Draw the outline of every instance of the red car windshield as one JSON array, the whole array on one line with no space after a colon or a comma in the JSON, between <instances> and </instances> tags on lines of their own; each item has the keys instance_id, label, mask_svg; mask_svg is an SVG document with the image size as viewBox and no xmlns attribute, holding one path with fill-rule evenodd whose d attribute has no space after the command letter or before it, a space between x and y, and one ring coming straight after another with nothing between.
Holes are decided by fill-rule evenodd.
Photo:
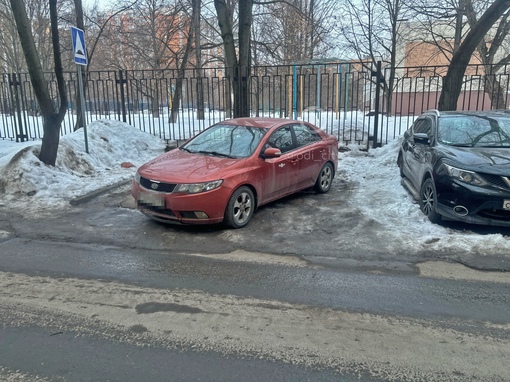
<instances>
[{"instance_id":1,"label":"red car windshield","mask_svg":"<svg viewBox=\"0 0 510 382\"><path fill-rule=\"evenodd\" d=\"M181 149L192 153L198 153L208 155L221 156L233 158L245 158L251 156L254 152L267 131L266 129L246 126L228 125L223 125L219 124L211 127L195 137L182 146Z\"/></svg>"}]
</instances>

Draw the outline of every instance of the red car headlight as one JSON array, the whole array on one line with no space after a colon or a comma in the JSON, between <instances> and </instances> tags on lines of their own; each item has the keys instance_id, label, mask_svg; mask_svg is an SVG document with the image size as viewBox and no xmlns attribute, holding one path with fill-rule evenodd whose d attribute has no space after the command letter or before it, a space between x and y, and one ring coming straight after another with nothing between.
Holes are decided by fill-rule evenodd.
<instances>
[{"instance_id":1,"label":"red car headlight","mask_svg":"<svg viewBox=\"0 0 510 382\"><path fill-rule=\"evenodd\" d=\"M209 191L218 188L222 184L223 180L218 180L214 181L201 183L179 184L175 187L173 192L189 193L191 194Z\"/></svg>"}]
</instances>

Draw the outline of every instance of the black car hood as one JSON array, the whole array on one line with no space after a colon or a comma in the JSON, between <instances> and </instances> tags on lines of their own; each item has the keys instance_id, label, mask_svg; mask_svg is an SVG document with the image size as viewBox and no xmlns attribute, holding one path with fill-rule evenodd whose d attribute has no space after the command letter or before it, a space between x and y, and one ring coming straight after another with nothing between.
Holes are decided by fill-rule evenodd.
<instances>
[{"instance_id":1,"label":"black car hood","mask_svg":"<svg viewBox=\"0 0 510 382\"><path fill-rule=\"evenodd\" d=\"M447 163L467 170L503 175L510 175L510 148L494 148L472 147L461 147L443 146L443 157Z\"/></svg>"}]
</instances>

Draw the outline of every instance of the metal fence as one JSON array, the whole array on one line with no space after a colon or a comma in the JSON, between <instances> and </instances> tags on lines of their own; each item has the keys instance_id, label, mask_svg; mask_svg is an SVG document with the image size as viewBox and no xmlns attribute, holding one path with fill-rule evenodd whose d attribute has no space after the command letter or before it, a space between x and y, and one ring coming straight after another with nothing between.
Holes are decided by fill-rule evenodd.
<instances>
[{"instance_id":1,"label":"metal fence","mask_svg":"<svg viewBox=\"0 0 510 382\"><path fill-rule=\"evenodd\" d=\"M436 108L447 67L428 67L396 68L391 95L388 90L391 68L368 70L360 62L316 62L304 64L253 67L247 80L249 94L248 107L251 116L261 116L298 119L308 121L337 136L343 144L355 143L367 146L371 143L385 143L403 133L411 121L424 110ZM88 124L97 119L113 119L122 121L165 140L186 139L214 123L233 117L233 78L225 68L208 68L199 70L186 70L182 82L182 94L177 113L171 114L171 107L179 81L178 70L102 71L86 73L85 86L86 119ZM19 141L41 139L42 123L28 73L11 73L0 76L0 138ZM458 106L458 110L483 110L495 108L510 108L510 66L503 66L493 73L494 67L471 65L466 72ZM61 135L74 131L78 112L76 108L77 74L69 72L65 76L69 102L68 110L61 128ZM56 82L53 74L48 73L46 77L49 90L57 103Z\"/></svg>"}]
</instances>

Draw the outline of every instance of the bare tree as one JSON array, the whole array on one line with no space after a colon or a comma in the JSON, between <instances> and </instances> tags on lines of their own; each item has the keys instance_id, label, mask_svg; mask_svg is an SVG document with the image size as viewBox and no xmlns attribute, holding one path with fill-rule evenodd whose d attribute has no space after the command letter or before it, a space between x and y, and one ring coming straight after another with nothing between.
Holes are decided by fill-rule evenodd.
<instances>
[{"instance_id":1,"label":"bare tree","mask_svg":"<svg viewBox=\"0 0 510 382\"><path fill-rule=\"evenodd\" d=\"M197 95L197 119L201 120L205 120L204 101L204 89L202 81L202 59L201 36L201 0L196 0L194 7L195 11L193 13L194 42L195 54L195 58Z\"/></svg>"},{"instance_id":2,"label":"bare tree","mask_svg":"<svg viewBox=\"0 0 510 382\"><path fill-rule=\"evenodd\" d=\"M134 1L124 3L124 1L105 12L100 11L96 8L91 9L85 16L87 23L83 28L87 33L88 41L89 41L87 50L88 58L88 69L93 68L96 56L96 52L102 48L101 41L110 37L106 33L111 22L112 22L122 14L131 9L133 5L137 0L132 0ZM97 67L105 69L105 62L99 58ZM77 15L77 25L80 23ZM78 16L78 9L76 13Z\"/></svg>"},{"instance_id":3,"label":"bare tree","mask_svg":"<svg viewBox=\"0 0 510 382\"><path fill-rule=\"evenodd\" d=\"M53 65L51 31L48 0L28 0L23 3L25 3L27 16L30 21L32 33L32 37L37 50L38 50L43 70L50 70ZM12 16L10 5L8 0L0 0L0 19L3 21L0 25L0 38L6 44L2 44L2 50L4 50L3 58L9 60L9 65L12 69L11 71L17 72L22 69L26 70L23 64L19 38L16 30L15 21ZM64 4L59 4L60 8Z\"/></svg>"},{"instance_id":4,"label":"bare tree","mask_svg":"<svg viewBox=\"0 0 510 382\"><path fill-rule=\"evenodd\" d=\"M253 1L249 0L240 1L238 7L238 39L237 50L235 45L233 17L234 8L224 0L213 0L217 14L219 27L221 32L228 75L232 87L234 98L234 117L241 117L248 116L249 112L248 101L248 85L251 68L251 56L250 56Z\"/></svg>"},{"instance_id":5,"label":"bare tree","mask_svg":"<svg viewBox=\"0 0 510 382\"><path fill-rule=\"evenodd\" d=\"M195 1L183 0L139 0L130 5L129 10L111 19L104 31L106 38L99 44L101 53L100 58L108 67L124 70L130 70L133 75L135 70L143 70L152 69L144 74L156 79L163 77L163 71L167 69L176 69L178 77L185 73L193 46L192 36L193 12ZM157 86L152 86L152 81L133 81L130 85L138 87L138 92L148 97L154 114L158 116L164 90ZM181 87L185 77L176 79L176 84L171 86L172 95L171 99L172 105L179 105L182 93ZM172 114L171 121L177 114Z\"/></svg>"},{"instance_id":6,"label":"bare tree","mask_svg":"<svg viewBox=\"0 0 510 382\"><path fill-rule=\"evenodd\" d=\"M175 123L177 119L178 110L182 95L182 88L183 82L185 75L185 70L188 63L189 58L192 51L194 39L193 40L194 26L192 21L189 25L185 47L184 52L182 59L178 65L178 77L176 83L175 90L172 99L172 104L170 118L169 118L171 123ZM200 9L200 0L191 0L192 4L192 14L190 20L194 20L197 18L196 14Z\"/></svg>"},{"instance_id":7,"label":"bare tree","mask_svg":"<svg viewBox=\"0 0 510 382\"><path fill-rule=\"evenodd\" d=\"M337 18L348 20L341 23L341 35L345 42L345 48L356 54L359 60L366 69L370 71L374 68L379 60L390 69L386 72L390 75L383 84L388 102L388 113L391 113L392 96L395 79L395 69L398 65L397 58L397 46L405 37L401 35L402 20L406 20L409 10L403 0L364 0L360 3L353 0L347 0L341 9L342 15Z\"/></svg>"},{"instance_id":8,"label":"bare tree","mask_svg":"<svg viewBox=\"0 0 510 382\"><path fill-rule=\"evenodd\" d=\"M33 38L37 49L39 53L43 70L49 70L53 67L51 35L50 18L50 12L48 2L40 0L29 0L25 2L27 5L27 14L30 21L31 19Z\"/></svg>"},{"instance_id":9,"label":"bare tree","mask_svg":"<svg viewBox=\"0 0 510 382\"><path fill-rule=\"evenodd\" d=\"M38 54L33 36L30 22L27 13L24 2L17 0L10 0L13 15L21 42L32 84L41 112L43 119L43 134L41 149L39 155L39 159L46 164L54 166L56 161L59 142L59 135L61 124L65 115L67 107L67 101L60 51L59 33L58 29L57 0L49 0L50 20L53 50L54 64L54 69L57 81L57 86L60 104L58 110L54 110L53 101L48 89L44 76L42 65Z\"/></svg>"},{"instance_id":10,"label":"bare tree","mask_svg":"<svg viewBox=\"0 0 510 382\"><path fill-rule=\"evenodd\" d=\"M498 60L498 51L500 51L504 42L508 40L510 29L510 23L509 19L510 13L510 8L499 19L495 28L492 28L493 33L489 32L482 40L477 48L478 55L485 68L485 91L491 99L492 108L498 109L504 107L506 100L506 92L497 75L498 71L504 66L510 62L510 54L500 55ZM472 0L464 0L466 3L465 12L469 25L471 29L475 28L478 21L477 11L474 6Z\"/></svg>"},{"instance_id":11,"label":"bare tree","mask_svg":"<svg viewBox=\"0 0 510 382\"><path fill-rule=\"evenodd\" d=\"M407 37L406 48L409 54L406 58L406 66L434 66L436 73L445 73L454 53L458 51L461 43L465 38L470 29L465 17L466 9L466 0L447 0L446 2L438 0L416 0L411 6L413 14L409 23L406 23L406 33ZM473 62L476 58L477 57L473 57ZM482 1L475 0L479 3Z\"/></svg>"},{"instance_id":12,"label":"bare tree","mask_svg":"<svg viewBox=\"0 0 510 382\"><path fill-rule=\"evenodd\" d=\"M306 1L290 0L292 1L256 2L253 13L254 22L253 27L253 55L269 64L276 63L302 62L326 56L332 49L335 44L329 43L334 27L334 20L333 16L337 2L333 0L324 0L319 2L315 0Z\"/></svg>"},{"instance_id":13,"label":"bare tree","mask_svg":"<svg viewBox=\"0 0 510 382\"><path fill-rule=\"evenodd\" d=\"M482 41L484 37L492 27L507 11L510 7L510 0L496 0L487 9L473 26L453 56L446 75L443 79L443 85L438 106L439 110L456 110L457 102L461 92L463 76L474 52Z\"/></svg>"},{"instance_id":14,"label":"bare tree","mask_svg":"<svg viewBox=\"0 0 510 382\"><path fill-rule=\"evenodd\" d=\"M94 6L86 15L84 12L82 0L72 0L74 5L74 12L70 7L70 13L66 14L61 18L69 24L75 25L85 33L87 40L87 59L88 63L82 71L82 81L85 92L88 86L87 78L89 71L93 64L95 53L99 45L104 32L112 19L116 17L120 14L131 8L132 3L121 3L108 10L105 17ZM85 121L82 120L83 116L82 113L77 113L74 130L76 130L85 125ZM81 98L79 94L75 94L75 98L76 110L81 110ZM98 66L101 67L101 61Z\"/></svg>"},{"instance_id":15,"label":"bare tree","mask_svg":"<svg viewBox=\"0 0 510 382\"><path fill-rule=\"evenodd\" d=\"M0 53L0 72L11 73L17 73L23 70L27 70L24 62L19 39L16 28L15 22L12 16L12 11L7 0L0 0L0 46L2 46Z\"/></svg>"}]
</instances>

